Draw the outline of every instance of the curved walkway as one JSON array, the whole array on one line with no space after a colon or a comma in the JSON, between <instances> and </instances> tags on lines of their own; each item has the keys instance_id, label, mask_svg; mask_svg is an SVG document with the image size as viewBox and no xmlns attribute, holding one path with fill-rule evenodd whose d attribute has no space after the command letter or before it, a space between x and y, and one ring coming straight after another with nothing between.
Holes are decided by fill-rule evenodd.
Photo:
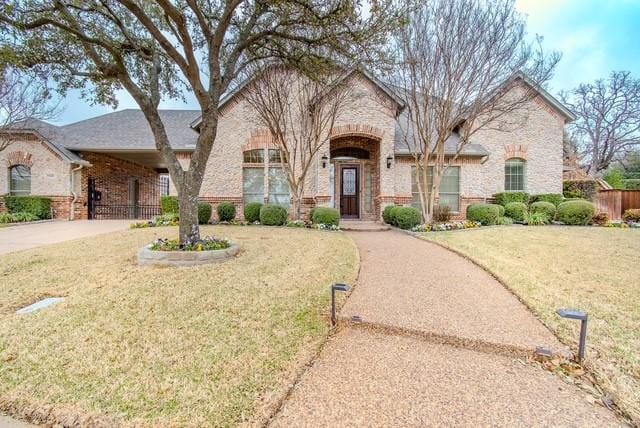
<instances>
[{"instance_id":1,"label":"curved walkway","mask_svg":"<svg viewBox=\"0 0 640 428\"><path fill-rule=\"evenodd\" d=\"M273 426L514 426L615 426L621 424L610 411L590 403L585 393L548 372L513 356L532 353L536 346L546 346L558 351L564 347L522 304L489 274L465 259L438 246L395 231L385 232L355 232L350 234L360 249L361 269L358 284L340 314L345 327L331 338L319 357L301 379L272 422ZM357 323L347 323L355 316L360 318Z\"/></svg>"}]
</instances>

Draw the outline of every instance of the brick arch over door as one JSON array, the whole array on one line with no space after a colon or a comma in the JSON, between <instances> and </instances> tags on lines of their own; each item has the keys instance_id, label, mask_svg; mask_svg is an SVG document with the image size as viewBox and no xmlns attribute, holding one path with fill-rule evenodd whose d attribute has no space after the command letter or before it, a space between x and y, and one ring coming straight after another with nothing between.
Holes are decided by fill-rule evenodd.
<instances>
[{"instance_id":1,"label":"brick arch over door","mask_svg":"<svg viewBox=\"0 0 640 428\"><path fill-rule=\"evenodd\" d=\"M384 135L383 131L378 128L369 125L361 124L346 124L332 128L330 135L331 140L349 137L360 137L372 139L377 141L381 141Z\"/></svg>"}]
</instances>

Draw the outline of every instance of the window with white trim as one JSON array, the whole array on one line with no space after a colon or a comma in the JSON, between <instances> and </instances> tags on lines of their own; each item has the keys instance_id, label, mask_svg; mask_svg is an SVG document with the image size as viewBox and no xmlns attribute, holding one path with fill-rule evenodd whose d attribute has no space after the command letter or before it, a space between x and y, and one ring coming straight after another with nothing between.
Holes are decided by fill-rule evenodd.
<instances>
[{"instance_id":1,"label":"window with white trim","mask_svg":"<svg viewBox=\"0 0 640 428\"><path fill-rule=\"evenodd\" d=\"M15 165L9 168L9 174L10 178L9 187L9 194L19 196L30 195L31 191L31 172L29 167L25 165Z\"/></svg>"},{"instance_id":2,"label":"window with white trim","mask_svg":"<svg viewBox=\"0 0 640 428\"><path fill-rule=\"evenodd\" d=\"M459 212L460 208L460 166L448 166L444 172L439 187L439 206L448 206L452 212ZM418 185L416 178L416 166L411 168L412 192L412 206L418 209L421 207L420 195ZM428 182L432 181L433 167L428 167ZM427 197L429 197L430 190L428 188Z\"/></svg>"},{"instance_id":3,"label":"window with white trim","mask_svg":"<svg viewBox=\"0 0 640 428\"><path fill-rule=\"evenodd\" d=\"M252 202L264 203L265 183L267 184L267 199L269 203L277 204L287 206L290 204L290 189L286 171L282 165L284 158L280 149L254 149L243 152L243 159L244 163L243 174L243 198L245 204Z\"/></svg>"},{"instance_id":4,"label":"window with white trim","mask_svg":"<svg viewBox=\"0 0 640 428\"><path fill-rule=\"evenodd\" d=\"M526 160L519 158L511 158L505 161L505 191L526 191Z\"/></svg>"}]
</instances>

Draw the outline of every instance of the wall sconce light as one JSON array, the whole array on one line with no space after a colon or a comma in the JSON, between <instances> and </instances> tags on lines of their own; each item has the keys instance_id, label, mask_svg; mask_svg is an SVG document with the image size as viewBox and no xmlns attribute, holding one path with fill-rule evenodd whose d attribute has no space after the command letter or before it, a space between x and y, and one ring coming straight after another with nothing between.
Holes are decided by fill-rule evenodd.
<instances>
[{"instance_id":1,"label":"wall sconce light","mask_svg":"<svg viewBox=\"0 0 640 428\"><path fill-rule=\"evenodd\" d=\"M322 168L326 168L328 159L328 156L325 154L324 154L321 159L322 159Z\"/></svg>"},{"instance_id":2,"label":"wall sconce light","mask_svg":"<svg viewBox=\"0 0 640 428\"><path fill-rule=\"evenodd\" d=\"M390 169L392 165L394 157L391 155L392 154L388 155L386 159L387 163L386 164L388 169Z\"/></svg>"},{"instance_id":3,"label":"wall sconce light","mask_svg":"<svg viewBox=\"0 0 640 428\"><path fill-rule=\"evenodd\" d=\"M580 320L581 322L578 359L580 363L584 360L586 352L586 336L587 330L588 314L582 311L570 309L566 309L562 308L557 310L556 312L559 316L563 318Z\"/></svg>"}]
</instances>

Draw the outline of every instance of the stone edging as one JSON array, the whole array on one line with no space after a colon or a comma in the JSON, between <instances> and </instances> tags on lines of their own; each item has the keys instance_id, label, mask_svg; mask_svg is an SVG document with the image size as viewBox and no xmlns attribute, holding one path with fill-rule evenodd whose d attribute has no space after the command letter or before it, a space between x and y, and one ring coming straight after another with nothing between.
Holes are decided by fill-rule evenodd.
<instances>
[{"instance_id":1,"label":"stone edging","mask_svg":"<svg viewBox=\"0 0 640 428\"><path fill-rule=\"evenodd\" d=\"M193 266L221 262L231 258L238 254L240 247L233 243L229 248L219 250L199 251L157 251L151 250L151 244L140 249L138 255L138 264L141 266L150 266L154 265L165 266Z\"/></svg>"},{"instance_id":2,"label":"stone edging","mask_svg":"<svg viewBox=\"0 0 640 428\"><path fill-rule=\"evenodd\" d=\"M43 220L39 220L28 222L21 222L3 223L1 227L13 227L29 225L45 223L53 222L59 220L51 219L47 219Z\"/></svg>"}]
</instances>

